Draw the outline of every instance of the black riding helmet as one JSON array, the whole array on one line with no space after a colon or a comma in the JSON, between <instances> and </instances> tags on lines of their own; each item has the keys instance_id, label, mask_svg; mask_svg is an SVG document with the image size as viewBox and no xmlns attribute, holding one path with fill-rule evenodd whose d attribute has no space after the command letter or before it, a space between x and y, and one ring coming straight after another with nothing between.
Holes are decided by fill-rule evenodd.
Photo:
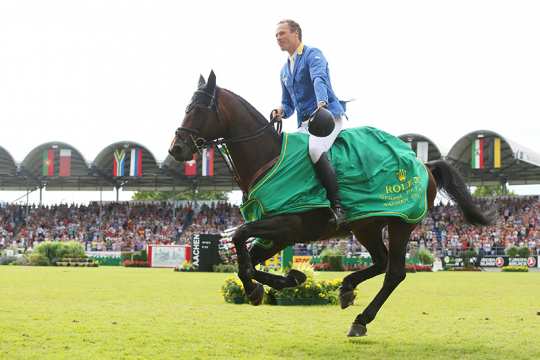
<instances>
[{"instance_id":1,"label":"black riding helmet","mask_svg":"<svg viewBox=\"0 0 540 360\"><path fill-rule=\"evenodd\" d=\"M335 121L334 117L330 111L323 107L320 107L311 114L308 120L308 129L309 133L315 136L320 137L325 137L331 134L335 127Z\"/></svg>"}]
</instances>

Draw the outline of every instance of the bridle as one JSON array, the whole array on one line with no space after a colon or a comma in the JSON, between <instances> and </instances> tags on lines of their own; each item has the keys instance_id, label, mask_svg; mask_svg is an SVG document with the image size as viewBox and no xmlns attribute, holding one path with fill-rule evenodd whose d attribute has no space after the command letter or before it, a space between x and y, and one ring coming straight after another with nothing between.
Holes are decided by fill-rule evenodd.
<instances>
[{"instance_id":1,"label":"bridle","mask_svg":"<svg viewBox=\"0 0 540 360\"><path fill-rule=\"evenodd\" d=\"M238 185L242 188L242 183L236 167L230 155L227 145L249 141L257 138L263 135L264 131L277 124L277 132L281 135L282 125L280 118L274 117L266 124L251 134L232 138L219 138L211 140L206 139L200 135L200 130L186 127L178 127L174 135L177 137L183 132L188 133L191 140L193 152L197 152L201 154L203 149L208 147L214 145L218 148L219 152ZM206 109L214 112L219 122L219 115L217 103L216 91L211 93L203 89L195 90L194 98L191 103L187 106L185 113L188 113L197 107ZM195 97L200 94L210 100L208 105L196 104ZM255 175L260 174L261 170L269 168L270 163L273 165L277 159L277 157L257 171ZM250 184L256 179L252 179L247 189L242 189L246 196Z\"/></svg>"}]
</instances>

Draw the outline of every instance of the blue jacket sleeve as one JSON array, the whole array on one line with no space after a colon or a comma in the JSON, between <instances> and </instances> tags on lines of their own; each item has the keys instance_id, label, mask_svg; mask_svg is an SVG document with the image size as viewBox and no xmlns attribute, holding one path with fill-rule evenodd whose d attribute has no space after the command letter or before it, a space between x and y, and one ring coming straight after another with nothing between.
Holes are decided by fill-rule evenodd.
<instances>
[{"instance_id":1,"label":"blue jacket sleeve","mask_svg":"<svg viewBox=\"0 0 540 360\"><path fill-rule=\"evenodd\" d=\"M294 112L295 108L288 90L282 80L280 78L280 82L282 87L282 100L281 102L284 114L283 115L284 118L287 118L291 116Z\"/></svg>"},{"instance_id":2,"label":"blue jacket sleeve","mask_svg":"<svg viewBox=\"0 0 540 360\"><path fill-rule=\"evenodd\" d=\"M309 57L308 62L309 70L310 74L313 84L317 102L324 101L328 103L328 84L330 83L327 68L327 62L323 55L321 51L317 49L313 49Z\"/></svg>"}]
</instances>

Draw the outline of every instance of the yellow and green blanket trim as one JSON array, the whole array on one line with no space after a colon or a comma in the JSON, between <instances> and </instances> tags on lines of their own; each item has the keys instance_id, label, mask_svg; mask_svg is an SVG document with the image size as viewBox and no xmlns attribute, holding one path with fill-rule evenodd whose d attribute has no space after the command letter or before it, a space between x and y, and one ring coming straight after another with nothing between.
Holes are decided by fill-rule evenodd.
<instances>
[{"instance_id":1,"label":"yellow and green blanket trim","mask_svg":"<svg viewBox=\"0 0 540 360\"><path fill-rule=\"evenodd\" d=\"M329 152L328 156L336 172L342 204L346 214L347 222L374 216L392 216L399 217L409 223L417 223L423 219L427 211L427 194L428 176L426 168L407 144L399 139L381 130L371 127L361 127L342 130ZM326 208L330 207L325 190L317 179L314 168L308 154L308 135L303 133L284 133L280 158L264 177L253 186L240 210L246 222L256 221L270 216L301 212L316 208Z\"/></svg>"}]
</instances>

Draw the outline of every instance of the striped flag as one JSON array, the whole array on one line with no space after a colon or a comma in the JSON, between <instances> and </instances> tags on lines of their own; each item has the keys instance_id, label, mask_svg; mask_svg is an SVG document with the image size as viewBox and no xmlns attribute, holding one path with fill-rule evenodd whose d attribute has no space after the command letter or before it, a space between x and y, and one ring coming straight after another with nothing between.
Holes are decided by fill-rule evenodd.
<instances>
[{"instance_id":1,"label":"striped flag","mask_svg":"<svg viewBox=\"0 0 540 360\"><path fill-rule=\"evenodd\" d=\"M197 172L196 155L195 153L192 160L184 162L184 174L187 176L196 176Z\"/></svg>"},{"instance_id":2,"label":"striped flag","mask_svg":"<svg viewBox=\"0 0 540 360\"><path fill-rule=\"evenodd\" d=\"M140 148L133 148L132 150L131 148L130 167L130 176L134 177L138 177L142 176L142 149Z\"/></svg>"},{"instance_id":3,"label":"striped flag","mask_svg":"<svg viewBox=\"0 0 540 360\"><path fill-rule=\"evenodd\" d=\"M484 167L484 138L477 138L473 143L471 147L471 167L475 169L483 169Z\"/></svg>"},{"instance_id":4,"label":"striped flag","mask_svg":"<svg viewBox=\"0 0 540 360\"><path fill-rule=\"evenodd\" d=\"M491 138L479 138L474 141L471 147L471 167L475 169L494 168L501 168L501 139L498 137Z\"/></svg>"},{"instance_id":5,"label":"striped flag","mask_svg":"<svg viewBox=\"0 0 540 360\"><path fill-rule=\"evenodd\" d=\"M50 148L52 149L48 149L43 152L42 171L42 176L47 176L51 177L54 176L54 149Z\"/></svg>"},{"instance_id":6,"label":"striped flag","mask_svg":"<svg viewBox=\"0 0 540 360\"><path fill-rule=\"evenodd\" d=\"M211 147L207 149L203 149L202 156L202 176L214 176L214 148L212 145Z\"/></svg>"},{"instance_id":7,"label":"striped flag","mask_svg":"<svg viewBox=\"0 0 540 360\"><path fill-rule=\"evenodd\" d=\"M124 167L125 157L126 155L125 150L121 149L117 149L114 153L113 164L113 176L115 177L119 177L124 176Z\"/></svg>"},{"instance_id":8,"label":"striped flag","mask_svg":"<svg viewBox=\"0 0 540 360\"><path fill-rule=\"evenodd\" d=\"M63 177L66 176L71 176L71 150L69 149L61 149L59 154L60 156L59 172L59 176Z\"/></svg>"}]
</instances>

